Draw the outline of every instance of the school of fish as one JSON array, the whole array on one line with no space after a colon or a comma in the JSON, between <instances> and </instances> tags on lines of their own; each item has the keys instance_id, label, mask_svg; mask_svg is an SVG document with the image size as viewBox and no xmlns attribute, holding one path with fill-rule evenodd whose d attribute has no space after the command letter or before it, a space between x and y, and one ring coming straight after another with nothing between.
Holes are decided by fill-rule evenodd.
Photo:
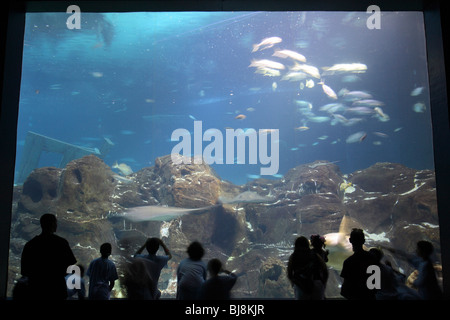
<instances>
[{"instance_id":1,"label":"school of fish","mask_svg":"<svg viewBox=\"0 0 450 320\"><path fill-rule=\"evenodd\" d=\"M307 63L306 57L302 54L282 47L283 40L279 37L268 37L253 45L252 53L261 57L261 59L252 59L249 68L256 68L254 73L273 78L272 87L274 92L278 87L277 80L281 84L286 81L299 83L298 87L300 91L311 89L316 85L320 86L324 94L331 102L316 108L311 102L303 100L294 100L292 105L296 106L296 110L301 116L300 123L293 129L297 132L308 131L313 124L328 123L333 126L340 125L347 127L351 127L373 118L381 122L386 122L391 119L384 109L386 105L381 101L374 99L371 93L364 91L352 91L342 88L337 92L325 82L336 75L344 77L341 82L353 82L357 75L367 72L367 66L361 62L351 63L340 63L319 68ZM362 143L368 135L366 131L356 130L345 139L345 143ZM412 106L413 112L422 113L426 110L426 105L422 102L418 102ZM411 92L411 96L416 97L423 93L424 87L417 87ZM389 138L388 134L381 132L370 133L376 138ZM375 145L382 145L381 141L377 140L372 142ZM325 140L322 135L318 140ZM340 139L331 142L336 144ZM292 151L299 150L296 146ZM398 127L394 132L399 132Z\"/></svg>"}]
</instances>

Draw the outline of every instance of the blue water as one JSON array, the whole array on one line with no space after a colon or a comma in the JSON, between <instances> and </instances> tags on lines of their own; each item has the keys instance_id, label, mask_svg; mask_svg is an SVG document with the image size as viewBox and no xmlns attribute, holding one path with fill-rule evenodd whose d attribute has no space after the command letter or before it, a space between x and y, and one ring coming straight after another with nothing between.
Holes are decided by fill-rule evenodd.
<instances>
[{"instance_id":1,"label":"blue water","mask_svg":"<svg viewBox=\"0 0 450 320\"><path fill-rule=\"evenodd\" d=\"M172 131L182 127L193 133L194 120L202 120L203 131L216 127L225 135L225 128L279 129L279 176L298 165L318 160L336 161L343 173L350 173L378 162L397 162L416 169L434 169L425 40L422 14L415 12L382 12L380 30L369 30L366 26L367 13L327 12L246 12L90 13L84 13L81 7L81 30L66 29L67 13L27 13L19 114L16 169L20 163L26 132L31 131L76 145L100 148L105 136L116 144L104 160L110 166L116 161L128 164L135 171L154 164L155 158L169 154L177 142L170 141ZM308 64L319 68L339 63L365 63L368 71L360 74L347 74L324 77L325 81L336 93L343 88L365 91L384 103L383 111L389 115L389 121L383 122L369 115L357 125L347 127L339 124L306 122L310 130L298 131L293 129L302 125L305 117L297 109L296 100L311 101L315 115L327 115L318 108L333 101L325 95L320 84L300 91L299 82L282 81L279 77L267 77L248 67L252 59L272 59L290 66L293 60L272 57L273 48L252 53L252 46L265 38L275 36L284 39L276 48L293 50L305 56ZM259 174L262 163L252 164L212 164L221 178L242 185ZM58 166L60 156L43 153L39 166ZM346 137L358 131L365 131L368 137L359 143L345 143ZM415 112L411 107L420 100L428 107L421 113ZM416 87L425 87L421 95L412 97L410 93ZM353 75L354 82L344 82L345 75ZM247 117L241 121L234 118L242 113ZM378 137L372 132L383 132L387 137Z\"/></svg>"}]
</instances>

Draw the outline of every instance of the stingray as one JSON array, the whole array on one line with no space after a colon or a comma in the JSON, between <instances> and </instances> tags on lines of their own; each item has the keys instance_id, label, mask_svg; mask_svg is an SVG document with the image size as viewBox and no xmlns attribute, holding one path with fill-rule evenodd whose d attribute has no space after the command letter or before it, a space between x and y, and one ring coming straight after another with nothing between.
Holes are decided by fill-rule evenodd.
<instances>
[{"instance_id":1,"label":"stingray","mask_svg":"<svg viewBox=\"0 0 450 320\"><path fill-rule=\"evenodd\" d=\"M125 218L133 222L150 221L169 221L187 214L200 214L218 207L224 204L249 203L260 203L273 201L273 198L260 196L256 192L246 191L240 194L239 194L233 198L219 198L219 204L198 208L186 208L163 206L142 206L129 208L124 215Z\"/></svg>"}]
</instances>

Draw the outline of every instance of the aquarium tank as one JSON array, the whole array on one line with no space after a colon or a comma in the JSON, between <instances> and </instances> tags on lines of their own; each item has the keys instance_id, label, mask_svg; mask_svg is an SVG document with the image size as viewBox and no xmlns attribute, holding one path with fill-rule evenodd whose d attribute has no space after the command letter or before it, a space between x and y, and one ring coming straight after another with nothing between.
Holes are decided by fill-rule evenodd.
<instances>
[{"instance_id":1,"label":"aquarium tank","mask_svg":"<svg viewBox=\"0 0 450 320\"><path fill-rule=\"evenodd\" d=\"M178 262L187 257L186 248L195 239L205 247L204 262L215 257L239 276L231 292L233 298L293 299L294 291L286 275L287 262L298 236L325 236L329 276L325 297L340 298L342 262L353 253L348 238L353 227L364 229L367 247L393 248L414 254L417 240L428 240L435 246L433 260L440 271L440 247L427 62L423 12L403 12L253 11L221 12L84 12L82 6L80 12L27 12L24 37L9 265L8 296L20 277L20 258L24 244L40 232L39 216L51 212L58 217L57 234L67 239L79 264L86 268L98 256L101 243L112 243L112 259L120 275L111 294L114 299L128 297L122 281L125 268L148 237L160 237L174 255L162 272L158 284L162 298L175 298ZM413 265L386 249L384 259L411 281L414 276Z\"/></svg>"}]
</instances>

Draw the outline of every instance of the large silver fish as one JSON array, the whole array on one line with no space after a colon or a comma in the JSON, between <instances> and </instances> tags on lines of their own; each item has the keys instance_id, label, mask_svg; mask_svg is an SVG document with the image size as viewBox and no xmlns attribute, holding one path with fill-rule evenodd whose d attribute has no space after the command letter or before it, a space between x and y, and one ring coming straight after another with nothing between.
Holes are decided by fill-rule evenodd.
<instances>
[{"instance_id":1,"label":"large silver fish","mask_svg":"<svg viewBox=\"0 0 450 320\"><path fill-rule=\"evenodd\" d=\"M245 191L232 198L220 197L219 198L220 201L225 204L247 203L262 203L275 201L273 197L265 196L261 196L257 193L252 191Z\"/></svg>"},{"instance_id":2,"label":"large silver fish","mask_svg":"<svg viewBox=\"0 0 450 320\"><path fill-rule=\"evenodd\" d=\"M224 204L247 203L260 203L273 201L272 197L266 197L258 195L256 192L246 191L232 198L225 198L219 197L219 204L198 208L186 208L162 206L142 206L129 208L124 215L125 218L133 222L152 221L169 221L187 214L203 213L216 208Z\"/></svg>"},{"instance_id":3,"label":"large silver fish","mask_svg":"<svg viewBox=\"0 0 450 320\"><path fill-rule=\"evenodd\" d=\"M142 206L130 208L127 211L123 217L133 222L150 221L169 221L177 218L186 214L199 213L205 212L216 208L222 204L220 204L210 206L198 208L182 208L178 207L158 206Z\"/></svg>"}]
</instances>

